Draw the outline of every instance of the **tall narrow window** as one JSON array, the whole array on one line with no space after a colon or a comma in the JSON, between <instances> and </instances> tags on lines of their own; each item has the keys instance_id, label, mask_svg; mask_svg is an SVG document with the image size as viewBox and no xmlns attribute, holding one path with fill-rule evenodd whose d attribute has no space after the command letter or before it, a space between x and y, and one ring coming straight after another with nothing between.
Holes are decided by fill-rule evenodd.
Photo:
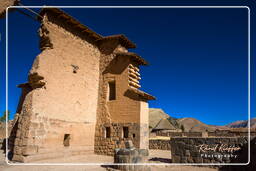
<instances>
[{"instance_id":1,"label":"tall narrow window","mask_svg":"<svg viewBox=\"0 0 256 171\"><path fill-rule=\"evenodd\" d=\"M106 127L105 130L105 138L110 138L111 134L111 132L110 127Z\"/></svg>"},{"instance_id":2,"label":"tall narrow window","mask_svg":"<svg viewBox=\"0 0 256 171\"><path fill-rule=\"evenodd\" d=\"M64 134L63 146L64 145L66 147L70 146L70 138L71 140L70 134Z\"/></svg>"},{"instance_id":3,"label":"tall narrow window","mask_svg":"<svg viewBox=\"0 0 256 171\"><path fill-rule=\"evenodd\" d=\"M128 138L129 132L129 131L128 127L123 127L123 138Z\"/></svg>"},{"instance_id":4,"label":"tall narrow window","mask_svg":"<svg viewBox=\"0 0 256 171\"><path fill-rule=\"evenodd\" d=\"M116 86L115 81L111 81L110 83L109 81L109 94L108 97L109 95L109 100L115 100L116 98Z\"/></svg>"}]
</instances>

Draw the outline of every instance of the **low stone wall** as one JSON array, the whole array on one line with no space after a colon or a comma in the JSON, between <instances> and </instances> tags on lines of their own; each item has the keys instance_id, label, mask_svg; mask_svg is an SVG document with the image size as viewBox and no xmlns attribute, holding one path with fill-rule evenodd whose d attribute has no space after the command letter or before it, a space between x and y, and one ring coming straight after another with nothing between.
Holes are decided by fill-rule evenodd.
<instances>
[{"instance_id":1,"label":"low stone wall","mask_svg":"<svg viewBox=\"0 0 256 171\"><path fill-rule=\"evenodd\" d=\"M154 140L149 140L149 149L153 149L164 150L171 150L171 147L170 140L164 140L156 139Z\"/></svg>"},{"instance_id":2,"label":"low stone wall","mask_svg":"<svg viewBox=\"0 0 256 171\"><path fill-rule=\"evenodd\" d=\"M215 132L209 132L208 135L210 137L246 137L248 136L248 132L246 131L247 132L241 131L226 131L228 132L222 131L217 131ZM255 136L256 134L255 130L251 130L251 136Z\"/></svg>"},{"instance_id":3,"label":"low stone wall","mask_svg":"<svg viewBox=\"0 0 256 171\"><path fill-rule=\"evenodd\" d=\"M153 133L157 136L175 137L244 137L248 136L248 130L246 129L242 131L236 130L226 130L211 132L175 132L157 131ZM255 129L251 129L251 136L256 136L256 131Z\"/></svg>"},{"instance_id":4,"label":"low stone wall","mask_svg":"<svg viewBox=\"0 0 256 171\"><path fill-rule=\"evenodd\" d=\"M244 137L214 138L187 138L183 137L185 138L172 138L170 142L171 144L172 163L232 163L233 159L238 157L241 156L241 150L244 144L246 144L248 140L248 138Z\"/></svg>"},{"instance_id":5,"label":"low stone wall","mask_svg":"<svg viewBox=\"0 0 256 171\"><path fill-rule=\"evenodd\" d=\"M250 145L250 153L251 157L250 158L250 162L249 164L245 166L233 165L229 165L223 166L219 168L219 171L255 171L256 169L256 159L255 155L256 147L256 138L255 136L251 138ZM245 144L242 148L239 157L233 160L232 162L235 163L247 163L248 161L247 157L248 155L248 144Z\"/></svg>"},{"instance_id":6,"label":"low stone wall","mask_svg":"<svg viewBox=\"0 0 256 171\"><path fill-rule=\"evenodd\" d=\"M167 132L157 131L156 134L156 136L160 136L175 137L202 137L203 135L203 133L201 132Z\"/></svg>"}]
</instances>

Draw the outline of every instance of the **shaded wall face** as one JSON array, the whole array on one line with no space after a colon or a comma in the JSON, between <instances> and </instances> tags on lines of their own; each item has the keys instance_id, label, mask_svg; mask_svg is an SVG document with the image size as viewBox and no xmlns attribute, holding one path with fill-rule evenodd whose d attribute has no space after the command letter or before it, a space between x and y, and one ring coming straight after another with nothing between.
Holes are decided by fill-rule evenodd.
<instances>
[{"instance_id":1,"label":"shaded wall face","mask_svg":"<svg viewBox=\"0 0 256 171\"><path fill-rule=\"evenodd\" d=\"M44 18L39 34L43 40L41 46L44 45L42 53L37 56L31 69L29 75L29 82L32 86L33 90L29 92L25 98L22 108L17 132L15 141L14 154L14 160L23 161L28 161L32 158L37 158L36 156L42 154L51 152L56 153L63 151L64 145L65 136L69 136L69 148L72 150L84 151L82 150L93 150L94 144L94 139L98 93L99 77L99 59L100 53L96 47L66 31L62 28Z\"/></svg>"}]
</instances>

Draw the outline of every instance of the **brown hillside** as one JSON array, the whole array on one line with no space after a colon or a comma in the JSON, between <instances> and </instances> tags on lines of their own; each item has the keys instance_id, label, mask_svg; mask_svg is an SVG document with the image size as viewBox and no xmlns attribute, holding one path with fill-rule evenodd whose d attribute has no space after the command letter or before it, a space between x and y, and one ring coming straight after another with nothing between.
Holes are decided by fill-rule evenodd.
<instances>
[{"instance_id":1,"label":"brown hillside","mask_svg":"<svg viewBox=\"0 0 256 171\"><path fill-rule=\"evenodd\" d=\"M165 113L162 109L154 108L149 108L149 128L152 129L150 128L155 128L157 124L158 124L161 119L165 119L170 117L169 115Z\"/></svg>"},{"instance_id":2,"label":"brown hillside","mask_svg":"<svg viewBox=\"0 0 256 171\"><path fill-rule=\"evenodd\" d=\"M215 131L216 129L216 127L209 125L207 125L196 119L192 118L181 118L183 119L178 119L177 122L181 125L183 125L185 133L186 132L194 132L211 131Z\"/></svg>"}]
</instances>

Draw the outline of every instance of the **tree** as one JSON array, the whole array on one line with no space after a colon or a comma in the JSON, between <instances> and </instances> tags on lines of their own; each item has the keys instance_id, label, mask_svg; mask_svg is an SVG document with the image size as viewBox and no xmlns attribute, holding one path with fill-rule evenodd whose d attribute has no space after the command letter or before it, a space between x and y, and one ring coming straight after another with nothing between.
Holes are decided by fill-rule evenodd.
<instances>
[{"instance_id":1,"label":"tree","mask_svg":"<svg viewBox=\"0 0 256 171\"><path fill-rule=\"evenodd\" d=\"M0 122L5 122L6 120L6 115L8 115L8 121L10 118L10 111L8 110L6 111L4 111L2 116L0 118Z\"/></svg>"}]
</instances>

